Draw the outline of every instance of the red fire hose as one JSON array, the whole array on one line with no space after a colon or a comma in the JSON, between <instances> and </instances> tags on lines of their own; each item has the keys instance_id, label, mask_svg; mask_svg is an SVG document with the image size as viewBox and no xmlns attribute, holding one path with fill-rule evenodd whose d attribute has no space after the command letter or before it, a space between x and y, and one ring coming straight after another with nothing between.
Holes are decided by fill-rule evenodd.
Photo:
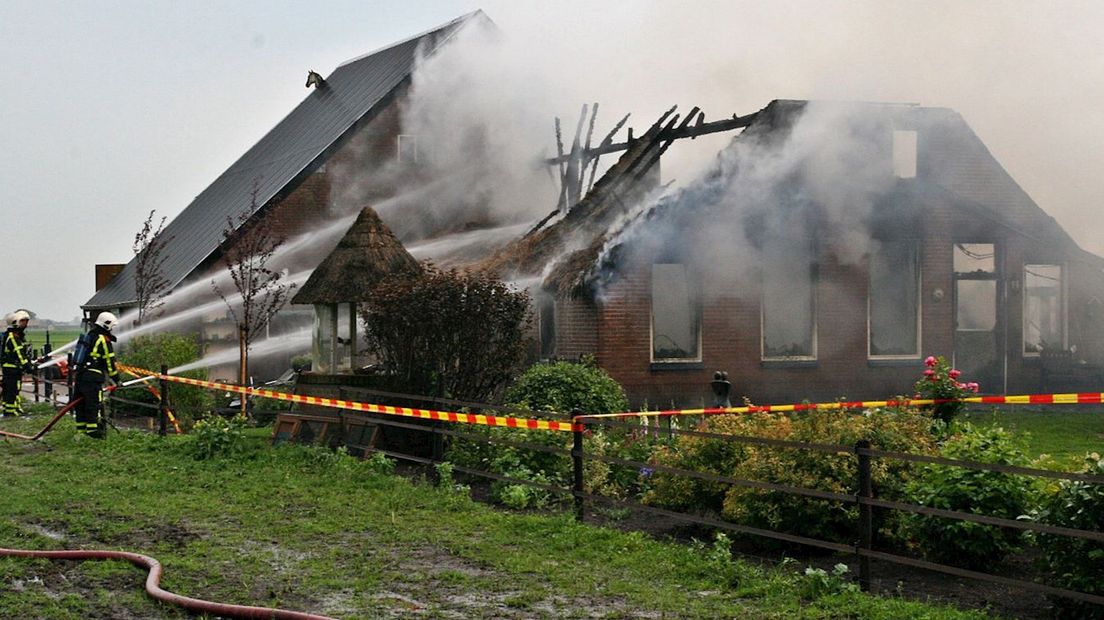
<instances>
[{"instance_id":1,"label":"red fire hose","mask_svg":"<svg viewBox=\"0 0 1104 620\"><path fill-rule=\"evenodd\" d=\"M160 588L159 584L162 572L162 564L154 558L130 552L97 550L72 550L50 551L26 550L0 548L0 556L42 558L58 560L63 559L119 559L149 570L145 587L148 594L159 601L180 606L191 611L231 618L289 620L335 620L325 616L269 608L217 603L178 595ZM72 401L59 411L46 427L33 436L24 435L0 430L0 435L33 441L37 441L51 429L57 422L82 399Z\"/></svg>"},{"instance_id":2,"label":"red fire hose","mask_svg":"<svg viewBox=\"0 0 1104 620\"><path fill-rule=\"evenodd\" d=\"M159 601L180 606L190 611L230 618L287 620L335 620L334 618L306 613L269 608L238 605L212 602L179 595L166 591L159 586L162 570L162 564L154 558L141 554L118 551L96 550L71 550L49 551L6 549L0 547L0 556L42 558L58 560L112 559L125 560L136 566L149 569L145 587L148 594Z\"/></svg>"}]
</instances>

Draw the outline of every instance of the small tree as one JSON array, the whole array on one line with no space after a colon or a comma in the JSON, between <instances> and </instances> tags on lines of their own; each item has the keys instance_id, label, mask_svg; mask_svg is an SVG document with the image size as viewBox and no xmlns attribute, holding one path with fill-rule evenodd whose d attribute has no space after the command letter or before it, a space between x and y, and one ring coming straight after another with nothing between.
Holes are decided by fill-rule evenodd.
<instances>
[{"instance_id":1,"label":"small tree","mask_svg":"<svg viewBox=\"0 0 1104 620\"><path fill-rule=\"evenodd\" d=\"M399 387L415 393L486 401L512 378L523 360L526 347L525 333L530 320L528 295L523 291L513 291L502 282L488 276L440 270L430 267L423 273L408 279L385 281L376 287L363 313L368 351L375 355L384 369L392 374Z\"/></svg>"},{"instance_id":2,"label":"small tree","mask_svg":"<svg viewBox=\"0 0 1104 620\"><path fill-rule=\"evenodd\" d=\"M153 223L155 210L151 210L141 229L135 236L132 246L135 256L135 290L138 313L137 324L143 323L145 319L154 317L158 314L169 285L162 272L162 267L167 257L164 253L165 245L173 238L164 236L163 231L167 217L162 217L156 228Z\"/></svg>"},{"instance_id":3,"label":"small tree","mask_svg":"<svg viewBox=\"0 0 1104 620\"><path fill-rule=\"evenodd\" d=\"M212 288L227 306L238 330L240 351L239 378L242 385L246 384L248 376L248 353L250 345L271 319L287 302L296 285L282 282L283 274L269 267L268 263L285 239L275 231L267 218L251 216L256 210L257 190L254 186L250 210L241 214L235 219L227 217L227 228L223 230L222 260L228 271L238 296L230 297L212 280ZM246 412L246 399L242 399L242 413Z\"/></svg>"}]
</instances>

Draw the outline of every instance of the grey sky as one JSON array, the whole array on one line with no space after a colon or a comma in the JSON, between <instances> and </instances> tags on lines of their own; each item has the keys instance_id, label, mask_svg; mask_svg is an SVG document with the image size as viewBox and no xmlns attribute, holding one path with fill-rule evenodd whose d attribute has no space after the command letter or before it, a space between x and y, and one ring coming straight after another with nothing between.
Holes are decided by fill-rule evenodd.
<instances>
[{"instance_id":1,"label":"grey sky","mask_svg":"<svg viewBox=\"0 0 1104 620\"><path fill-rule=\"evenodd\" d=\"M1022 187L1087 249L1104 254L1099 202L1104 193L1104 114L1104 52L1098 38L1104 22L1104 2L710 2L344 1L237 1L59 2L0 0L0 234L4 270L0 280L0 313L25 306L48 318L69 319L92 293L94 263L129 261L132 237L151 208L171 218L309 93L303 86L308 68L327 75L340 63L481 8L504 30L522 66L510 88L547 92L545 104L572 124L582 102L600 101L599 132L628 111L639 129L672 104L703 107L709 119L754 111L776 97L911 102L957 109ZM698 140L673 147L664 173L684 178L716 152L724 140ZM547 149L552 145L551 120L542 113L502 120L547 124Z\"/></svg>"}]
</instances>

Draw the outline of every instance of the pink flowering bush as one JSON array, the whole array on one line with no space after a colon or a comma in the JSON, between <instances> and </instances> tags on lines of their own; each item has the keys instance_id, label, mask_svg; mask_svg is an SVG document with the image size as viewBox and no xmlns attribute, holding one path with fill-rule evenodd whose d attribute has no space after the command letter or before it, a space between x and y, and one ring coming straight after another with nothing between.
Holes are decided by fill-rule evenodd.
<instances>
[{"instance_id":1,"label":"pink flowering bush","mask_svg":"<svg viewBox=\"0 0 1104 620\"><path fill-rule=\"evenodd\" d=\"M938 400L959 399L976 394L979 390L979 385L974 382L964 382L959 380L962 372L951 367L942 356L930 356L925 359L925 368L922 378L915 383L916 398ZM937 403L928 407L933 417L941 421L945 424L949 424L963 408L964 404L958 401Z\"/></svg>"}]
</instances>

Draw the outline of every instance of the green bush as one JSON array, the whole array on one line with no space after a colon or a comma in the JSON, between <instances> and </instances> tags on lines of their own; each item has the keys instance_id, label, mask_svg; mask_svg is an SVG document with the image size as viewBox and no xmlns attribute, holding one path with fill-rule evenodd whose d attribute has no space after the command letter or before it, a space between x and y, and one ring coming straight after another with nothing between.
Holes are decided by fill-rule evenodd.
<instances>
[{"instance_id":1,"label":"green bush","mask_svg":"<svg viewBox=\"0 0 1104 620\"><path fill-rule=\"evenodd\" d=\"M586 414L598 414L622 412L628 410L628 401L621 386L602 369L590 363L555 362L548 364L539 364L529 367L506 391L506 402L525 406L533 410L561 412L565 414L577 409Z\"/></svg>"},{"instance_id":2,"label":"green bush","mask_svg":"<svg viewBox=\"0 0 1104 620\"><path fill-rule=\"evenodd\" d=\"M170 333L163 333L147 336L138 336L120 348L119 363L158 372L163 363L171 369L200 359L200 347L193 337ZM213 392L204 388L176 383L169 385L169 398L174 414L182 425L189 425L191 420L202 418L210 412L214 402ZM157 405L160 399L147 388L137 386L116 393L127 399ZM129 406L120 402L117 409L133 415L157 415L157 409ZM184 377L207 380L207 369L202 368L175 374ZM157 387L157 382L150 382L151 386Z\"/></svg>"},{"instance_id":3,"label":"green bush","mask_svg":"<svg viewBox=\"0 0 1104 620\"><path fill-rule=\"evenodd\" d=\"M914 409L886 409L876 408L857 413L838 410L815 410L793 416L790 432L782 438L800 442L854 446L860 439L869 439L875 449L930 454L936 448L930 431L930 418ZM839 542L854 541L858 510L853 504L820 500L779 492L732 486L725 495L722 514L728 519L742 524ZM767 481L784 485L850 495L857 493L857 457L852 453L830 454L814 450L747 445L747 457L726 474L741 479ZM872 477L875 497L899 497L914 470L914 464L893 459L872 459ZM898 518L896 514L878 510L875 514L875 530L884 538L891 537L896 529L890 520Z\"/></svg>"},{"instance_id":4,"label":"green bush","mask_svg":"<svg viewBox=\"0 0 1104 620\"><path fill-rule=\"evenodd\" d=\"M1095 595L1104 594L1104 543L1037 532L1034 537L1042 553L1042 564L1049 576L1048 584ZM1080 481L1061 481L1053 492L1044 497L1039 508L1032 513L1033 520L1053 525L1104 533L1104 485ZM1058 618L1104 618L1104 607L1055 596L1052 600ZM1080 472L1104 477L1104 460L1098 452L1085 456L1085 467Z\"/></svg>"},{"instance_id":5,"label":"green bush","mask_svg":"<svg viewBox=\"0 0 1104 620\"><path fill-rule=\"evenodd\" d=\"M734 441L679 434L674 442L657 448L651 460L658 465L730 477L739 464L748 457L750 444ZM666 472L657 469L651 477L649 490L644 497L644 503L673 509L721 513L728 485ZM750 415L722 415L706 417L695 430L709 433L777 439L788 438L792 431L790 418L780 414L765 413Z\"/></svg>"},{"instance_id":6,"label":"green bush","mask_svg":"<svg viewBox=\"0 0 1104 620\"><path fill-rule=\"evenodd\" d=\"M498 440L552 447L566 452L572 448L572 437L569 433L492 427L467 429L469 433L485 435L487 442L459 439L449 443L446 458L459 466L498 474L516 479L570 489L572 479L571 456L501 445ZM506 401L524 410L568 412L576 408L592 414L626 411L628 404L622 388L600 368L588 363L558 362L534 365L524 372L506 392ZM637 444L638 437L630 433L598 430L588 434L583 449L590 455L604 454L646 462L649 450ZM593 459L587 459L587 489L622 495L637 482L641 473L632 468L612 466ZM552 493L540 488L503 481L494 481L491 486L492 499L514 508L528 508L544 506L555 500Z\"/></svg>"},{"instance_id":7,"label":"green bush","mask_svg":"<svg viewBox=\"0 0 1104 620\"><path fill-rule=\"evenodd\" d=\"M246 449L243 418L235 417L229 420L218 416L212 416L196 422L189 437L192 454L198 460L207 460L221 457L232 458L243 454Z\"/></svg>"},{"instance_id":8,"label":"green bush","mask_svg":"<svg viewBox=\"0 0 1104 620\"><path fill-rule=\"evenodd\" d=\"M935 508L969 512L1001 518L1016 519L1030 511L1036 496L1035 482L1031 478L1002 472L976 470L946 465L924 465L906 489L906 497L913 503ZM904 535L927 557L935 561L973 568L983 568L1001 560L1016 549L1022 538L1022 531L947 518L910 514L903 521ZM977 428L963 423L952 434L940 451L942 456L953 459L1005 465L1028 465L1023 443L1010 433L999 427Z\"/></svg>"}]
</instances>

